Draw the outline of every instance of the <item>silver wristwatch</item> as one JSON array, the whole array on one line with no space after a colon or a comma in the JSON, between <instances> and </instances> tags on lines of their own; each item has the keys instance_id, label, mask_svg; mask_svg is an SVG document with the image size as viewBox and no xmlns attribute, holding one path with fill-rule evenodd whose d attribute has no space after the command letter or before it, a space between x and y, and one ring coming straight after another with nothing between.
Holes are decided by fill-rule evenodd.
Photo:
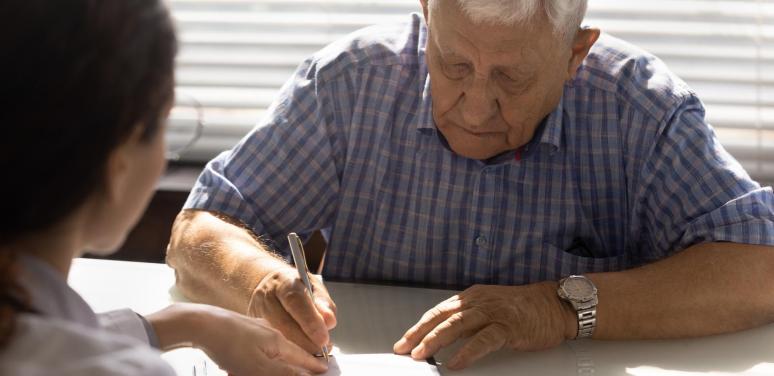
<instances>
[{"instance_id":1,"label":"silver wristwatch","mask_svg":"<svg viewBox=\"0 0 774 376\"><path fill-rule=\"evenodd\" d=\"M577 313L578 323L578 330L576 339L591 338L596 325L596 307L598 303L597 290L596 286L587 277L576 275L572 275L559 281L559 287L557 291L560 298L570 304Z\"/></svg>"}]
</instances>

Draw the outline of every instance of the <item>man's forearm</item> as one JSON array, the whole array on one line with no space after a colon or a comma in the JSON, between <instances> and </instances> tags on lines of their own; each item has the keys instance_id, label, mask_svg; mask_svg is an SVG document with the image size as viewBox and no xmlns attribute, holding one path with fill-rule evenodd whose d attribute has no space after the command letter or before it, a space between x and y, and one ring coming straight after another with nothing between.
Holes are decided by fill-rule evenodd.
<instances>
[{"instance_id":1,"label":"man's forearm","mask_svg":"<svg viewBox=\"0 0 774 376\"><path fill-rule=\"evenodd\" d=\"M179 214L173 227L171 239L167 252L167 262L175 271L178 287L186 296L194 301L217 305L245 314L253 290L264 275L278 268L289 267L284 261L267 252L248 230L218 217L209 212L185 210Z\"/></svg>"},{"instance_id":2,"label":"man's forearm","mask_svg":"<svg viewBox=\"0 0 774 376\"><path fill-rule=\"evenodd\" d=\"M601 339L669 338L701 336L746 329L771 322L774 318L774 247L746 245L731 243L709 243L691 247L671 257L643 267L622 272L589 274L599 290L598 318L594 338Z\"/></svg>"}]
</instances>

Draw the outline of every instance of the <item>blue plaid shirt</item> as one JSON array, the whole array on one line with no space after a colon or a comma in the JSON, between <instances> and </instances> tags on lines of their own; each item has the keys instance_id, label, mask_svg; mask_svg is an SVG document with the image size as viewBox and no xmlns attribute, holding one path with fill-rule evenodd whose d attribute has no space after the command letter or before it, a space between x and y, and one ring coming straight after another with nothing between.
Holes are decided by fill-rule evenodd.
<instances>
[{"instance_id":1,"label":"blue plaid shirt","mask_svg":"<svg viewBox=\"0 0 774 376\"><path fill-rule=\"evenodd\" d=\"M265 119L231 150L221 154L207 165L184 207L220 212L242 221L284 256L289 255L286 236L291 230L307 236L321 228L329 241L323 275L331 279L405 282L461 288L473 284L521 284L558 279L569 274L621 270L661 259L696 243L721 241L774 245L774 195L771 188L761 188L722 147L704 117L703 105L693 92L655 57L612 37L604 35L590 53L573 81L566 83L560 104L543 122L532 141L521 149L486 161L468 159L452 152L432 122L429 78L425 58L427 31L421 16L414 14L408 24L366 28L330 45L302 63L293 77L286 83Z\"/></svg>"}]
</instances>

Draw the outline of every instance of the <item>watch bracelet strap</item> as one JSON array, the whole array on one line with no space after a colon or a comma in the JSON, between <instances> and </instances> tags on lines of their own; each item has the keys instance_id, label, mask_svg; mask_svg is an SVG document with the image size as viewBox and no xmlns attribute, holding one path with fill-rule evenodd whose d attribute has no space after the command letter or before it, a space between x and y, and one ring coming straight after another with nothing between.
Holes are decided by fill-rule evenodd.
<instances>
[{"instance_id":1,"label":"watch bracelet strap","mask_svg":"<svg viewBox=\"0 0 774 376\"><path fill-rule=\"evenodd\" d=\"M578 310L577 312L578 320L578 330L577 334L576 339L590 338L592 335L596 325L596 307L590 307L590 308Z\"/></svg>"}]
</instances>

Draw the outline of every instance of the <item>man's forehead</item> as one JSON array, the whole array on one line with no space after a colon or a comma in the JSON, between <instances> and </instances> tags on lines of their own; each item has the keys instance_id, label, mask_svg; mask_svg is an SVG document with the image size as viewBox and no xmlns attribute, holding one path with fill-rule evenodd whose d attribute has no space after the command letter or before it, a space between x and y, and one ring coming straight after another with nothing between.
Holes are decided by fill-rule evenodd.
<instances>
[{"instance_id":1,"label":"man's forehead","mask_svg":"<svg viewBox=\"0 0 774 376\"><path fill-rule=\"evenodd\" d=\"M519 73L523 73L530 71L529 66L533 63L537 64L541 60L538 55L537 51L530 51L529 47L522 45L516 45L488 48L465 38L457 38L441 35L437 35L435 44L439 52L443 58L448 59L478 60L483 58L493 65L498 67Z\"/></svg>"},{"instance_id":2,"label":"man's forehead","mask_svg":"<svg viewBox=\"0 0 774 376\"><path fill-rule=\"evenodd\" d=\"M528 47L523 44L518 44L514 43L506 45L502 44L485 45L469 40L461 40L454 38L444 38L440 35L436 40L439 51L445 55L456 55L463 56L467 54L469 50L473 49L481 53L485 53L516 57L519 57L524 54L524 50Z\"/></svg>"},{"instance_id":3,"label":"man's forehead","mask_svg":"<svg viewBox=\"0 0 774 376\"><path fill-rule=\"evenodd\" d=\"M554 44L538 35L535 31L528 28L502 27L494 27L490 25L477 25L473 24L463 25L458 23L434 25L431 23L431 30L430 34L439 50L444 56L459 55L472 59L476 56L482 55L504 61L528 61L548 52L542 50Z\"/></svg>"}]
</instances>

